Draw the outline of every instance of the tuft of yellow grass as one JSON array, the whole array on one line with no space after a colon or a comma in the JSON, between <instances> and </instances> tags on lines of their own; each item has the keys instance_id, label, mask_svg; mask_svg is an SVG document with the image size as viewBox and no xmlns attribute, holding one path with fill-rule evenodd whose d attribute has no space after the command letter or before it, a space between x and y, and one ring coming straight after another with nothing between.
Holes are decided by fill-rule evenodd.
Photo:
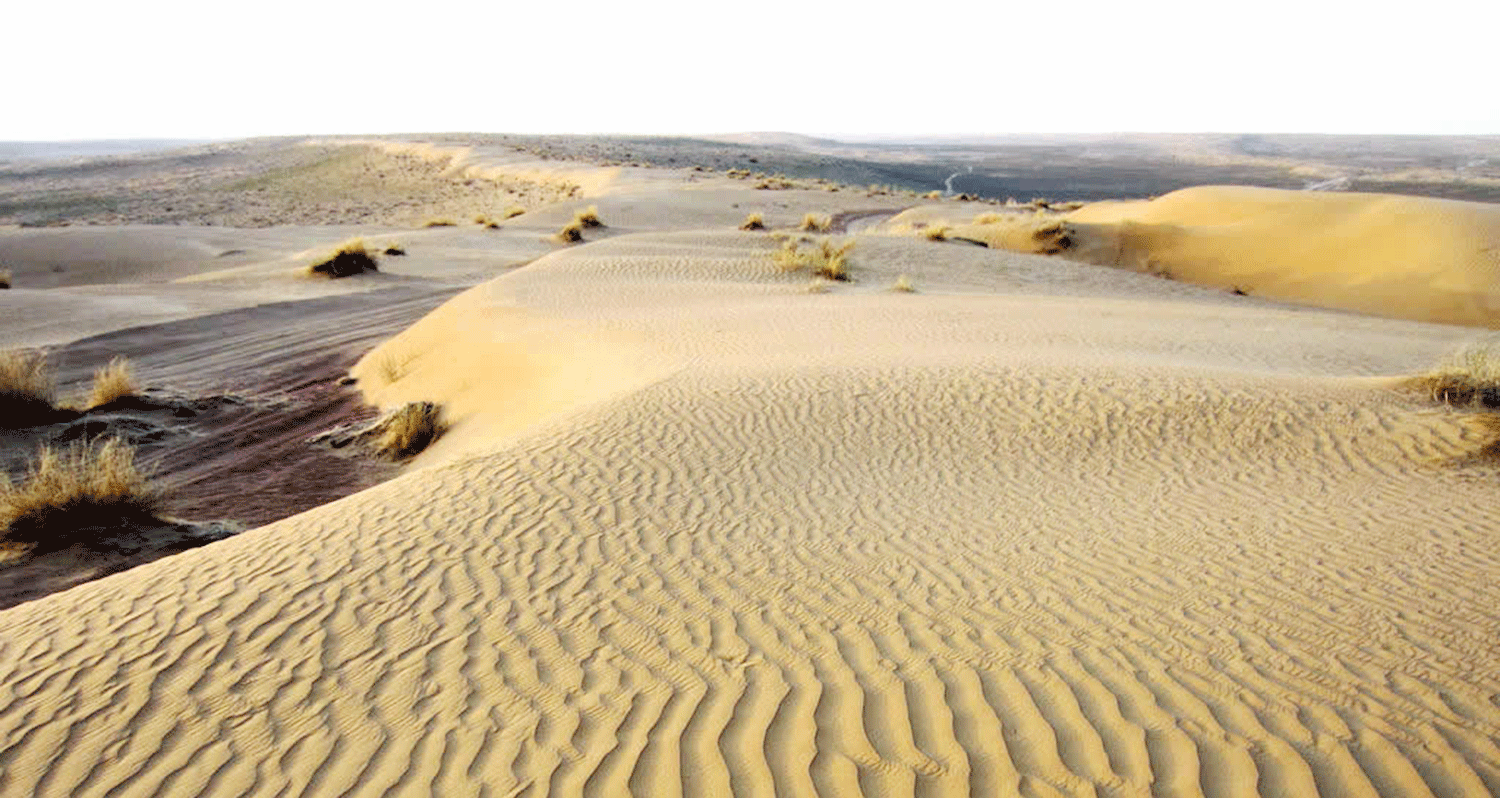
<instances>
[{"instance_id":1,"label":"tuft of yellow grass","mask_svg":"<svg viewBox=\"0 0 1500 798\"><path fill-rule=\"evenodd\" d=\"M124 356L116 356L106 365L95 370L91 392L87 407L93 408L108 404L119 399L133 396L139 393L139 388L134 378L130 362Z\"/></svg>"},{"instance_id":2,"label":"tuft of yellow grass","mask_svg":"<svg viewBox=\"0 0 1500 798\"><path fill-rule=\"evenodd\" d=\"M412 457L424 450L441 436L447 429L440 406L431 402L418 401L408 403L386 415L377 425L377 435L373 443L374 448L383 455L399 460Z\"/></svg>"},{"instance_id":3,"label":"tuft of yellow grass","mask_svg":"<svg viewBox=\"0 0 1500 798\"><path fill-rule=\"evenodd\" d=\"M812 213L807 213L804 216L798 228L800 231L813 232L827 232L831 226L831 218L826 216L821 217Z\"/></svg>"},{"instance_id":4,"label":"tuft of yellow grass","mask_svg":"<svg viewBox=\"0 0 1500 798\"><path fill-rule=\"evenodd\" d=\"M525 214L527 209L522 206L518 205L512 205L506 209L502 215L502 219L510 219Z\"/></svg>"},{"instance_id":5,"label":"tuft of yellow grass","mask_svg":"<svg viewBox=\"0 0 1500 798\"><path fill-rule=\"evenodd\" d=\"M788 272L806 269L811 271L813 275L835 281L849 281L848 266L848 254L854 247L854 241L836 243L825 237L814 241L790 238L786 239L781 247L772 253L772 258L781 271Z\"/></svg>"},{"instance_id":6,"label":"tuft of yellow grass","mask_svg":"<svg viewBox=\"0 0 1500 798\"><path fill-rule=\"evenodd\" d=\"M582 231L584 226L576 219L559 230L555 237L559 241L565 243L574 243L583 241Z\"/></svg>"},{"instance_id":7,"label":"tuft of yellow grass","mask_svg":"<svg viewBox=\"0 0 1500 798\"><path fill-rule=\"evenodd\" d=\"M12 349L0 352L0 428L16 426L27 426L27 418L40 413L45 415L53 409L56 396L55 376L47 360L45 353L39 350Z\"/></svg>"},{"instance_id":8,"label":"tuft of yellow grass","mask_svg":"<svg viewBox=\"0 0 1500 798\"><path fill-rule=\"evenodd\" d=\"M899 275L890 287L891 292L906 293L914 293L916 289L912 283L908 275L903 273Z\"/></svg>"},{"instance_id":9,"label":"tuft of yellow grass","mask_svg":"<svg viewBox=\"0 0 1500 798\"><path fill-rule=\"evenodd\" d=\"M943 194L942 190L934 190L927 192L924 196L925 198L931 200L938 200L942 198Z\"/></svg>"},{"instance_id":10,"label":"tuft of yellow grass","mask_svg":"<svg viewBox=\"0 0 1500 798\"><path fill-rule=\"evenodd\" d=\"M945 241L950 228L945 225L930 225L922 230L924 238L930 241Z\"/></svg>"},{"instance_id":11,"label":"tuft of yellow grass","mask_svg":"<svg viewBox=\"0 0 1500 798\"><path fill-rule=\"evenodd\" d=\"M983 225L1001 223L1005 218L1003 214L992 212L981 214L974 219L974 224Z\"/></svg>"},{"instance_id":12,"label":"tuft of yellow grass","mask_svg":"<svg viewBox=\"0 0 1500 798\"><path fill-rule=\"evenodd\" d=\"M9 270L0 270L0 290L9 289L12 287L13 273Z\"/></svg>"},{"instance_id":13,"label":"tuft of yellow grass","mask_svg":"<svg viewBox=\"0 0 1500 798\"><path fill-rule=\"evenodd\" d=\"M743 223L738 228L743 231L757 231L766 229L762 213L752 213L747 215Z\"/></svg>"},{"instance_id":14,"label":"tuft of yellow grass","mask_svg":"<svg viewBox=\"0 0 1500 798\"><path fill-rule=\"evenodd\" d=\"M1433 400L1454 406L1470 406L1475 404L1491 409L1500 410L1500 335L1490 335L1473 342L1448 355L1427 373L1410 379L1406 384L1429 395Z\"/></svg>"},{"instance_id":15,"label":"tuft of yellow grass","mask_svg":"<svg viewBox=\"0 0 1500 798\"><path fill-rule=\"evenodd\" d=\"M164 498L160 490L152 484L149 473L137 466L134 448L118 438L112 438L102 443L75 444L63 450L42 446L19 485L12 482L8 476L0 476L0 542L47 550L58 549L89 540L88 528L160 522L157 516Z\"/></svg>"},{"instance_id":16,"label":"tuft of yellow grass","mask_svg":"<svg viewBox=\"0 0 1500 798\"><path fill-rule=\"evenodd\" d=\"M427 228L447 227L454 226L457 224L450 219L444 218L434 218L424 222L423 226Z\"/></svg>"},{"instance_id":17,"label":"tuft of yellow grass","mask_svg":"<svg viewBox=\"0 0 1500 798\"><path fill-rule=\"evenodd\" d=\"M574 222L585 228L596 228L605 226L601 220L600 220L596 206L590 206L584 210L577 212L574 217Z\"/></svg>"},{"instance_id":18,"label":"tuft of yellow grass","mask_svg":"<svg viewBox=\"0 0 1500 798\"><path fill-rule=\"evenodd\" d=\"M340 245L331 255L307 268L306 273L310 276L321 276L333 279L348 277L378 270L376 261L361 238L354 238Z\"/></svg>"}]
</instances>

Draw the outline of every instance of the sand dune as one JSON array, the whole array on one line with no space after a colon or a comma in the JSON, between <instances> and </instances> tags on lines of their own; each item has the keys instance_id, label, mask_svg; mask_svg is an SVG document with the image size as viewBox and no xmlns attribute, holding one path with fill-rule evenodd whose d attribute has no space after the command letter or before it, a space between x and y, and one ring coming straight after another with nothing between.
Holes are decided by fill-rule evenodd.
<instances>
[{"instance_id":1,"label":"sand dune","mask_svg":"<svg viewBox=\"0 0 1500 798\"><path fill-rule=\"evenodd\" d=\"M888 215L900 201L618 175L596 198L607 227L580 245L536 244L575 208L563 202L495 235L465 229L424 233L429 254L346 294L126 330L76 353L80 363L116 343L140 345L144 374L176 385L211 367L260 374L280 357L339 351L390 333L352 369L371 403L438 402L453 427L393 480L217 543L0 611L0 795L977 796L1479 796L1500 793L1500 515L1494 426L1401 388L1401 381L1477 335L1475 329L1307 307L1054 258L891 233L902 217L854 237L850 283L821 284L773 265L774 235L733 229L748 211L789 227L805 212ZM233 275L136 291L232 290L274 277L295 253L287 250ZM1261 212L1240 222L1181 213L1180 230L1273 229ZM1352 199L1349 236L1372 234L1392 206ZM1434 315L1484 292L1434 286L1413 302ZM488 269L487 278L403 329L395 321ZM1314 260L1319 289L1357 284L1350 272ZM1451 243L1480 217L1461 207L1443 220ZM1100 231L1126 227L1087 209L1066 223ZM1474 277L1473 258L1440 273ZM1211 191L1229 211L1250 202ZM915 292L889 290L903 274Z\"/></svg>"}]
</instances>

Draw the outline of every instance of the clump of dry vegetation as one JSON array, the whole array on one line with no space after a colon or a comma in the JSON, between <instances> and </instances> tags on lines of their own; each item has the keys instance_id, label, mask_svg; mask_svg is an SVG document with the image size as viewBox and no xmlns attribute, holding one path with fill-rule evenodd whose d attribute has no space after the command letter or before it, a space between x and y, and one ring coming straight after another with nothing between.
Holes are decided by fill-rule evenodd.
<instances>
[{"instance_id":1,"label":"clump of dry vegetation","mask_svg":"<svg viewBox=\"0 0 1500 798\"><path fill-rule=\"evenodd\" d=\"M0 428L15 428L28 426L53 415L56 392L55 376L44 353L39 350L12 349L0 353Z\"/></svg>"},{"instance_id":2,"label":"clump of dry vegetation","mask_svg":"<svg viewBox=\"0 0 1500 798\"><path fill-rule=\"evenodd\" d=\"M424 222L423 226L427 228L448 227L455 226L456 223L450 219L444 218L437 218L433 219L430 219Z\"/></svg>"},{"instance_id":3,"label":"clump of dry vegetation","mask_svg":"<svg viewBox=\"0 0 1500 798\"><path fill-rule=\"evenodd\" d=\"M908 275L903 273L899 275L890 288L891 292L906 293L915 293L915 288Z\"/></svg>"},{"instance_id":4,"label":"clump of dry vegetation","mask_svg":"<svg viewBox=\"0 0 1500 798\"><path fill-rule=\"evenodd\" d=\"M573 222L585 228L597 228L605 226L598 216L597 206L590 206L584 210L577 212L574 217Z\"/></svg>"},{"instance_id":5,"label":"clump of dry vegetation","mask_svg":"<svg viewBox=\"0 0 1500 798\"><path fill-rule=\"evenodd\" d=\"M783 272L810 270L814 276L834 281L850 281L848 270L848 254L854 246L854 241L837 243L826 237L814 241L803 238L787 238L779 249L772 253L773 260Z\"/></svg>"},{"instance_id":6,"label":"clump of dry vegetation","mask_svg":"<svg viewBox=\"0 0 1500 798\"><path fill-rule=\"evenodd\" d=\"M940 200L944 193L940 190L933 190L928 192L924 196L924 198L930 200Z\"/></svg>"},{"instance_id":7,"label":"clump of dry vegetation","mask_svg":"<svg viewBox=\"0 0 1500 798\"><path fill-rule=\"evenodd\" d=\"M372 429L373 437L372 446L380 454L398 460L410 458L424 450L442 435L447 426L443 419L440 406L432 402L419 401L408 403L382 417Z\"/></svg>"},{"instance_id":8,"label":"clump of dry vegetation","mask_svg":"<svg viewBox=\"0 0 1500 798\"><path fill-rule=\"evenodd\" d=\"M1406 384L1429 395L1432 400L1453 406L1466 407L1477 405L1492 410L1500 410L1500 335L1491 335L1463 347L1445 358L1431 372L1409 379Z\"/></svg>"},{"instance_id":9,"label":"clump of dry vegetation","mask_svg":"<svg viewBox=\"0 0 1500 798\"><path fill-rule=\"evenodd\" d=\"M12 282L13 276L11 270L0 270L0 290L9 289L12 287Z\"/></svg>"},{"instance_id":10,"label":"clump of dry vegetation","mask_svg":"<svg viewBox=\"0 0 1500 798\"><path fill-rule=\"evenodd\" d=\"M984 225L1000 223L1005 220L1005 216L999 213L991 212L978 215L974 220L974 224L980 225Z\"/></svg>"},{"instance_id":11,"label":"clump of dry vegetation","mask_svg":"<svg viewBox=\"0 0 1500 798\"><path fill-rule=\"evenodd\" d=\"M139 387L134 378L130 362L124 356L116 356L106 365L95 370L90 397L87 404L90 409L106 405L117 400L137 395L139 391Z\"/></svg>"},{"instance_id":12,"label":"clump of dry vegetation","mask_svg":"<svg viewBox=\"0 0 1500 798\"><path fill-rule=\"evenodd\" d=\"M583 241L583 234L582 236L583 225L575 219L560 229L554 237L559 241L565 243L575 243Z\"/></svg>"},{"instance_id":13,"label":"clump of dry vegetation","mask_svg":"<svg viewBox=\"0 0 1500 798\"><path fill-rule=\"evenodd\" d=\"M757 231L766 229L762 213L752 213L747 215L745 221L740 225L739 229L743 231Z\"/></svg>"},{"instance_id":14,"label":"clump of dry vegetation","mask_svg":"<svg viewBox=\"0 0 1500 798\"><path fill-rule=\"evenodd\" d=\"M945 225L934 224L928 226L923 229L922 233L925 238L930 241L942 241L946 240L950 228Z\"/></svg>"},{"instance_id":15,"label":"clump of dry vegetation","mask_svg":"<svg viewBox=\"0 0 1500 798\"><path fill-rule=\"evenodd\" d=\"M797 229L801 231L812 232L827 232L831 227L831 217L824 216L822 217L812 213L806 213Z\"/></svg>"},{"instance_id":16,"label":"clump of dry vegetation","mask_svg":"<svg viewBox=\"0 0 1500 798\"><path fill-rule=\"evenodd\" d=\"M399 244L394 243L384 247L383 254L390 256L402 256L406 255L405 249Z\"/></svg>"},{"instance_id":17,"label":"clump of dry vegetation","mask_svg":"<svg viewBox=\"0 0 1500 798\"><path fill-rule=\"evenodd\" d=\"M163 499L161 491L152 484L149 473L137 466L134 449L122 440L113 438L102 443L76 444L64 450L42 447L20 484L13 483L8 475L0 475L0 540L9 545L49 550L64 548L93 538L90 528L160 524L158 515Z\"/></svg>"},{"instance_id":18,"label":"clump of dry vegetation","mask_svg":"<svg viewBox=\"0 0 1500 798\"><path fill-rule=\"evenodd\" d=\"M344 243L328 258L308 267L307 271L309 275L326 277L332 279L343 278L378 271L376 260L366 247L362 239L356 238Z\"/></svg>"},{"instance_id":19,"label":"clump of dry vegetation","mask_svg":"<svg viewBox=\"0 0 1500 798\"><path fill-rule=\"evenodd\" d=\"M525 214L527 209L522 206L518 205L512 205L506 209L502 215L502 218L507 220Z\"/></svg>"}]
</instances>

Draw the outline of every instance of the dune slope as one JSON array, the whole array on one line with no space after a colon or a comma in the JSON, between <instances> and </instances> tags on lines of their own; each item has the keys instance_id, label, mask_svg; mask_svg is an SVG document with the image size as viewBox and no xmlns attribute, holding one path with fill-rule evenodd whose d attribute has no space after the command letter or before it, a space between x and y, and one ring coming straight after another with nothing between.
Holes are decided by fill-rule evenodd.
<instances>
[{"instance_id":1,"label":"dune slope","mask_svg":"<svg viewBox=\"0 0 1500 798\"><path fill-rule=\"evenodd\" d=\"M1391 390L1379 375L1411 370L1468 335L1459 329L1284 307L1108 270L1059 272L1058 296L1045 296L1048 259L964 247L949 271L918 272L918 294L887 293L890 278L933 260L925 241L863 240L852 285L809 295L805 276L776 273L764 236L722 232L629 235L556 253L458 297L389 345L417 347L412 370L373 390L463 401L454 435L483 443L440 451L395 481L214 545L0 613L0 792L9 795L862 795L1479 796L1500 791L1500 592L1494 462L1474 457L1492 440L1467 416ZM544 413L484 384L507 370L469 371L524 335ZM625 361L638 379L586 380L572 360ZM466 356L456 347L431 330L461 330Z\"/></svg>"}]
</instances>

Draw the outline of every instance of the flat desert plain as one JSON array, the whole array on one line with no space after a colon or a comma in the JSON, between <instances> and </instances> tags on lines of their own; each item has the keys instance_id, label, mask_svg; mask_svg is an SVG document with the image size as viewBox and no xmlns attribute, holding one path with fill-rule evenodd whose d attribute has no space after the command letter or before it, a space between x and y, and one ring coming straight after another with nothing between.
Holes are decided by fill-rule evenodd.
<instances>
[{"instance_id":1,"label":"flat desert plain","mask_svg":"<svg viewBox=\"0 0 1500 798\"><path fill-rule=\"evenodd\" d=\"M229 177L196 171L205 160L122 156L108 184L64 167L26 167L0 186L75 222L0 230L2 345L43 349L67 395L116 355L130 358L142 401L5 432L5 450L18 485L38 444L95 433L128 440L168 490L161 527L62 547L11 550L0 580L0 794L7 796L924 796L1482 796L1500 794L1500 320L1500 206L1448 199L1234 187L1192 187L1151 200L1077 205L973 202L820 180L546 157L516 146L380 141L210 146ZM387 461L316 442L414 402L438 408L446 431L417 454ZM379 270L332 280L306 269L357 236ZM558 235L592 205L599 224Z\"/></svg>"}]
</instances>

